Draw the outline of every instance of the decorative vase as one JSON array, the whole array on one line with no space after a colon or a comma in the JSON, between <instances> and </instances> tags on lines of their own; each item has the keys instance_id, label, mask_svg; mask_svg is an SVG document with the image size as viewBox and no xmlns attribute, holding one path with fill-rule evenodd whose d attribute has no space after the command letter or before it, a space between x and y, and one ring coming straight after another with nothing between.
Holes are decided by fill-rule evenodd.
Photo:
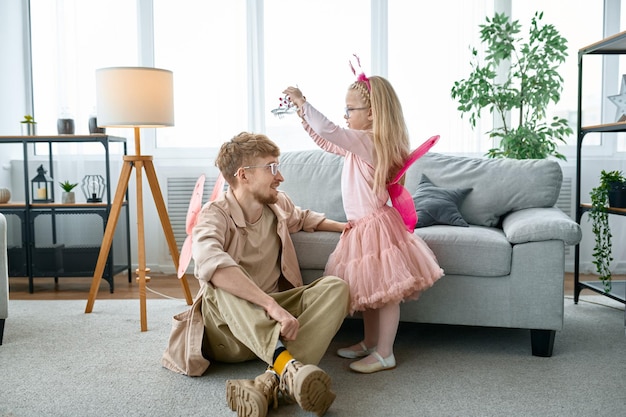
<instances>
[{"instance_id":1,"label":"decorative vase","mask_svg":"<svg viewBox=\"0 0 626 417\"><path fill-rule=\"evenodd\" d=\"M75 127L74 120L70 118L59 118L57 121L57 130L59 134L74 134L75 131Z\"/></svg>"},{"instance_id":2,"label":"decorative vase","mask_svg":"<svg viewBox=\"0 0 626 417\"><path fill-rule=\"evenodd\" d=\"M9 202L11 197L11 193L9 189L7 188L0 188L0 204L8 203Z\"/></svg>"},{"instance_id":3,"label":"decorative vase","mask_svg":"<svg viewBox=\"0 0 626 417\"><path fill-rule=\"evenodd\" d=\"M89 122L89 132L92 134L104 134L105 132L105 128L98 127L97 121L97 117L90 117Z\"/></svg>"},{"instance_id":4,"label":"decorative vase","mask_svg":"<svg viewBox=\"0 0 626 417\"><path fill-rule=\"evenodd\" d=\"M75 202L75 193L72 191L68 192L63 192L62 195L62 203L65 204L74 204Z\"/></svg>"}]
</instances>

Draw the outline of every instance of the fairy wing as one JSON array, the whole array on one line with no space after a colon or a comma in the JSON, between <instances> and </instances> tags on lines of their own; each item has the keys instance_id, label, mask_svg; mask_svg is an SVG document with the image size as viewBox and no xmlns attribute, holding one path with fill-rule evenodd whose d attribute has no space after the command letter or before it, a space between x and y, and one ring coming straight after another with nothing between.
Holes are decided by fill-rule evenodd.
<instances>
[{"instance_id":1,"label":"fairy wing","mask_svg":"<svg viewBox=\"0 0 626 417\"><path fill-rule=\"evenodd\" d=\"M197 222L197 217L201 209L202 203L202 198L205 180L205 176L201 175L196 182L188 210L186 220L186 231L187 235L183 244L179 258L178 278L182 278L184 275L192 257L192 242L191 233ZM225 182L224 178L220 173L217 178L211 195L209 201L213 201L222 194Z\"/></svg>"},{"instance_id":2,"label":"fairy wing","mask_svg":"<svg viewBox=\"0 0 626 417\"><path fill-rule=\"evenodd\" d=\"M393 207L399 212L403 220L408 231L412 233L417 223L417 215L414 202L411 195L408 191L402 184L398 184L398 182L413 163L431 149L438 141L441 136L437 135L431 137L423 143L410 154L407 160L394 179L387 187Z\"/></svg>"},{"instance_id":3,"label":"fairy wing","mask_svg":"<svg viewBox=\"0 0 626 417\"><path fill-rule=\"evenodd\" d=\"M194 188L187 214L186 221L186 231L187 235L183 244L179 258L179 264L177 274L178 278L182 278L184 275L192 257L192 241L191 234L193 229L197 222L197 217L201 209L203 192L205 180L205 175L203 174L198 179ZM217 179L209 201L212 201L221 195L225 181L220 172Z\"/></svg>"},{"instance_id":4,"label":"fairy wing","mask_svg":"<svg viewBox=\"0 0 626 417\"><path fill-rule=\"evenodd\" d=\"M394 184L398 182L412 164L430 150L438 141L440 137L439 134L431 137L423 143L410 154L404 166L400 170L394 179L391 183Z\"/></svg>"},{"instance_id":5,"label":"fairy wing","mask_svg":"<svg viewBox=\"0 0 626 417\"><path fill-rule=\"evenodd\" d=\"M206 176L203 174L198 179L195 185L187 212L186 221L186 233L187 235L181 249L177 274L178 278L182 278L183 277L191 259L191 233L196 222L197 216L201 208L204 184Z\"/></svg>"}]
</instances>

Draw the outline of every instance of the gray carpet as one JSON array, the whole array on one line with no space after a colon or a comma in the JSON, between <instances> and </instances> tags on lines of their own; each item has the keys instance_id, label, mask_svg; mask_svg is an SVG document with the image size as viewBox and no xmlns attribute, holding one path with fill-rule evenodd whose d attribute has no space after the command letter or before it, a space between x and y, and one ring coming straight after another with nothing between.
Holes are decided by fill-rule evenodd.
<instances>
[{"instance_id":1,"label":"gray carpet","mask_svg":"<svg viewBox=\"0 0 626 417\"><path fill-rule=\"evenodd\" d=\"M401 324L395 348L398 369L371 375L359 375L349 372L347 360L334 356L335 349L359 340L361 322L347 319L320 365L331 374L337 398L326 416L626 416L626 343L623 306L598 296L588 298L611 306L585 302L574 305L572 299L565 299L565 328L557 334L553 358L531 357L528 331L520 330ZM22 417L37 416L236 416L225 404L225 381L230 378L252 378L265 368L257 361L237 365L213 364L204 377L190 378L173 373L161 367L159 361L169 334L171 316L187 308L182 300L148 300L148 332L139 332L139 302L135 300L97 300L92 314L84 314L85 301L11 301L5 332L4 345L0 346L0 416ZM269 416L313 416L300 410L297 405L284 405L270 412Z\"/></svg>"}]
</instances>

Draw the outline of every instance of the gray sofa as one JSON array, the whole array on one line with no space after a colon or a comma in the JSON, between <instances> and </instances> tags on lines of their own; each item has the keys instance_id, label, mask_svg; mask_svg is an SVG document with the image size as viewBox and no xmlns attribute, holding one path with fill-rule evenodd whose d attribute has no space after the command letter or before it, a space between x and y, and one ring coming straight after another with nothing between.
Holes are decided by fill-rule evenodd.
<instances>
[{"instance_id":1,"label":"gray sofa","mask_svg":"<svg viewBox=\"0 0 626 417\"><path fill-rule=\"evenodd\" d=\"M8 312L9 290L8 284L7 247L7 229L6 220L3 214L0 212L0 345L2 345L5 321L8 316Z\"/></svg>"},{"instance_id":2,"label":"gray sofa","mask_svg":"<svg viewBox=\"0 0 626 417\"><path fill-rule=\"evenodd\" d=\"M564 254L566 245L574 245L581 240L580 226L555 206L562 182L562 172L558 163L551 160L522 160L457 157L430 152L417 161L407 172L405 186L416 199L419 221L438 219L437 223L468 224L464 226L437 224L416 228L415 233L424 239L436 255L446 275L416 301L401 304L401 320L409 322L530 329L532 355L551 356L556 332L563 328L564 290ZM324 213L330 218L345 222L340 186L343 159L319 150L284 153L281 157L281 173L286 178L280 188L288 193L297 205ZM305 283L322 275L327 259L339 239L339 234L330 232L298 232L293 237ZM446 197L453 196L452 201L438 201L440 191Z\"/></svg>"}]
</instances>

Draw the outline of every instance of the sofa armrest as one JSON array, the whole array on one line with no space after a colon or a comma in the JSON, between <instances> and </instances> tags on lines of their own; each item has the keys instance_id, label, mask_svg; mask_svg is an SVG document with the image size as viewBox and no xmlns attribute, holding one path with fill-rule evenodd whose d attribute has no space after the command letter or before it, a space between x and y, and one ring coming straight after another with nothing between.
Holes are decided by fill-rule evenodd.
<instances>
[{"instance_id":1,"label":"sofa armrest","mask_svg":"<svg viewBox=\"0 0 626 417\"><path fill-rule=\"evenodd\" d=\"M579 243L582 237L582 232L580 226L565 214L563 211L556 207L548 208L532 208L519 210L509 213L503 218L502 227L506 237L511 244L525 243L534 241L557 240L562 240L565 245L574 245Z\"/></svg>"}]
</instances>

